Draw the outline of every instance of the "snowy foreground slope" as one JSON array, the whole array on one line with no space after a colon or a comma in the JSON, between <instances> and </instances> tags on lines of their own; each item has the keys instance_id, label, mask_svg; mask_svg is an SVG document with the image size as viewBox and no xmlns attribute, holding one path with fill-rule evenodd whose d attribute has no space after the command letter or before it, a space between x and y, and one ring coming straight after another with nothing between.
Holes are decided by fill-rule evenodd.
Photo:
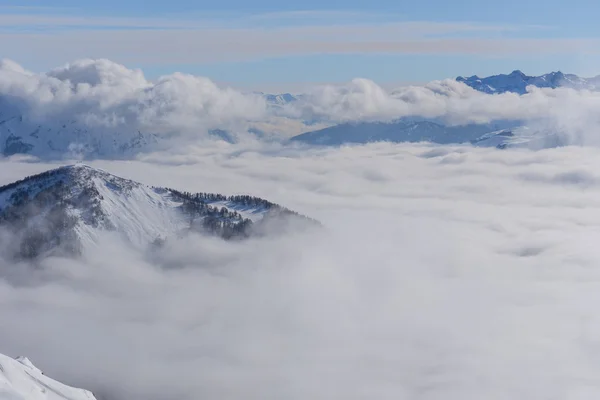
<instances>
[{"instance_id":1,"label":"snowy foreground slope","mask_svg":"<svg viewBox=\"0 0 600 400\"><path fill-rule=\"evenodd\" d=\"M46 376L25 357L20 357L16 359L0 354L0 400L95 400L94 395L87 390L75 388L65 385Z\"/></svg>"},{"instance_id":2,"label":"snowy foreground slope","mask_svg":"<svg viewBox=\"0 0 600 400\"><path fill-rule=\"evenodd\" d=\"M191 231L213 235L226 239L245 238L255 234L263 234L291 223L314 225L315 221L280 206L259 198L248 196L226 196L219 194L182 192L172 189L151 187L115 176L105 171L82 164L76 164L52 170L0 187L0 228L11 235L3 235L5 248L11 249L11 256L30 258L50 253L71 254L81 254L87 245L94 244L106 231L118 233L126 242L137 248L144 248L152 243L160 244L163 240L183 235Z\"/></svg>"}]
</instances>

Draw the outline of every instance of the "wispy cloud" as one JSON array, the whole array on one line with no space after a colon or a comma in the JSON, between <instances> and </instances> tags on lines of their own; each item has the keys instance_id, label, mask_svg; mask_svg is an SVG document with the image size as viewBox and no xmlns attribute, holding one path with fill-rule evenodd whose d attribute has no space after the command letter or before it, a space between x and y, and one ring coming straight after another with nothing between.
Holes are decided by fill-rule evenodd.
<instances>
[{"instance_id":1,"label":"wispy cloud","mask_svg":"<svg viewBox=\"0 0 600 400\"><path fill-rule=\"evenodd\" d=\"M37 11L44 12L53 11L51 12L64 11L74 11L77 9L67 7L47 6L38 6L40 5L35 6L31 5L27 6L21 5L0 5L0 11L3 12L10 11L29 12L33 12Z\"/></svg>"},{"instance_id":2,"label":"wispy cloud","mask_svg":"<svg viewBox=\"0 0 600 400\"><path fill-rule=\"evenodd\" d=\"M110 58L124 63L165 65L182 64L195 64L230 61L242 61L273 57L319 54L465 54L489 56L521 55L526 56L557 54L597 54L600 50L600 38L470 38L431 38L421 37L427 33L437 32L438 37L450 29L444 26L413 25L414 29L409 29L407 25L399 25L351 27L303 27L270 29L182 29L176 30L122 29L43 33L1 33L0 38L4 55L30 63L43 61L47 67L83 57Z\"/></svg>"},{"instance_id":3,"label":"wispy cloud","mask_svg":"<svg viewBox=\"0 0 600 400\"><path fill-rule=\"evenodd\" d=\"M572 39L518 39L513 36L539 30L538 26L453 22L407 21L398 15L361 14L350 11L300 11L251 15L199 15L131 18L127 17L82 15L75 13L63 13L50 9L46 12L7 12L0 9L0 42L5 56L23 60L32 59L55 64L82 57L104 57L130 63L191 64L227 61L239 61L272 57L327 53L337 54L352 53L441 54L488 54L557 53L577 51L583 46L592 50L597 47L596 41ZM511 39L504 39L510 33Z\"/></svg>"},{"instance_id":4,"label":"wispy cloud","mask_svg":"<svg viewBox=\"0 0 600 400\"><path fill-rule=\"evenodd\" d=\"M344 11L303 11L240 15L196 14L188 15L175 15L167 17L143 17L137 18L129 17L86 15L73 13L41 12L7 12L0 7L0 28L8 29L18 27L21 32L31 28L37 32L41 26L48 34L66 27L76 30L92 31L99 27L141 28L176 29L205 29L209 28L230 29L283 29L291 27L304 27L318 32L324 29L330 30L351 29L381 29L383 34L391 28L416 35L436 33L520 31L539 27L531 25L487 24L468 22L451 22L407 21L399 15L392 14L388 15L363 13Z\"/></svg>"},{"instance_id":5,"label":"wispy cloud","mask_svg":"<svg viewBox=\"0 0 600 400\"><path fill-rule=\"evenodd\" d=\"M139 18L95 16L59 14L27 13L0 13L0 27L5 30L16 27L23 31L30 29L38 30L43 27L48 33L67 27L77 30L93 30L100 27L141 28L139 27L154 28L172 29L179 28L197 28L203 26L202 22L182 19L150 18Z\"/></svg>"}]
</instances>

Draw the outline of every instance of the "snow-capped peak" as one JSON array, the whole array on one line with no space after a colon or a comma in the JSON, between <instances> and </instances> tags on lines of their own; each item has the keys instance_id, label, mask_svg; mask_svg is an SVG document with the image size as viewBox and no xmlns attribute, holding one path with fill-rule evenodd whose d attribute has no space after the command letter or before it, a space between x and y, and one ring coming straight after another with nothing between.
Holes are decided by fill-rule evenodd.
<instances>
[{"instance_id":1,"label":"snow-capped peak","mask_svg":"<svg viewBox=\"0 0 600 400\"><path fill-rule=\"evenodd\" d=\"M0 354L0 399L5 400L95 400L94 395L90 391L69 386L59 382L44 375L41 370L35 367L27 357L20 357L13 359L7 356Z\"/></svg>"},{"instance_id":2,"label":"snow-capped peak","mask_svg":"<svg viewBox=\"0 0 600 400\"><path fill-rule=\"evenodd\" d=\"M527 76L521 71L519 70L513 70L509 75L509 76L514 77L518 77L523 78Z\"/></svg>"}]
</instances>

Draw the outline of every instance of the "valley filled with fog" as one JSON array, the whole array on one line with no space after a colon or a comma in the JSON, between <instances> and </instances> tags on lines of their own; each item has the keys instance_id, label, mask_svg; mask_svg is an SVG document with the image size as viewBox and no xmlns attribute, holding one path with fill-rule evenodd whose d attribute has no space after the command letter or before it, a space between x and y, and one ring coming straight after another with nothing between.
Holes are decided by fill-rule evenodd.
<instances>
[{"instance_id":1,"label":"valley filled with fog","mask_svg":"<svg viewBox=\"0 0 600 400\"><path fill-rule=\"evenodd\" d=\"M191 191L260 196L321 221L323 229L234 242L194 235L167 244L158 255L137 250L108 232L80 258L49 257L35 262L0 261L1 353L28 356L45 374L67 384L91 390L98 399L356 399L437 399L596 398L600 387L600 318L595 308L600 298L599 254L595 244L600 238L600 149L593 146L569 146L539 150L478 148L467 145L450 145L377 143L336 147L299 147L259 141L232 143L216 140L176 149L148 152L127 160L89 160L86 164L144 184ZM16 155L0 160L0 186L67 163ZM548 103L561 97L549 89Z\"/></svg>"}]
</instances>

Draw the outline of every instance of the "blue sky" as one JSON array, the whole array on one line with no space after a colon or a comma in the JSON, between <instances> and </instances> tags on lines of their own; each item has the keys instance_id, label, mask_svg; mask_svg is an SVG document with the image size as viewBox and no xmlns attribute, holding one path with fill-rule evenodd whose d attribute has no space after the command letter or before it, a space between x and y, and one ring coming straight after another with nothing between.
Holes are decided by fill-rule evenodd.
<instances>
[{"instance_id":1,"label":"blue sky","mask_svg":"<svg viewBox=\"0 0 600 400\"><path fill-rule=\"evenodd\" d=\"M270 0L223 0L215 1L169 0L104 0L100 1L64 0L40 1L21 0L17 1L0 1L0 41L5 57L11 58L31 70L43 71L78 58L108 58L131 67L142 68L150 79L176 71L207 76L216 81L239 87L270 90L292 90L308 83L339 82L363 76L385 85L421 82L460 75L506 73L518 68L531 75L555 70L590 75L600 74L600 32L596 20L600 10L599 2L574 0L567 3L556 0L509 0L490 2L463 0L378 1L350 0L343 1L305 0L300 3Z\"/></svg>"}]
</instances>

